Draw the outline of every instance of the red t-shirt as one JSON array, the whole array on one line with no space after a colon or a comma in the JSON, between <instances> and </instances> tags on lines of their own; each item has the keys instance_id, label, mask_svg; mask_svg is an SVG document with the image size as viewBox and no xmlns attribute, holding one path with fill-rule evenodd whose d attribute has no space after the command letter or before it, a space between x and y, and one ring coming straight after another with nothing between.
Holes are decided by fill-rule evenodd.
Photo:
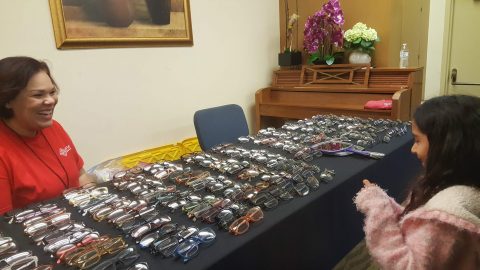
<instances>
[{"instance_id":1,"label":"red t-shirt","mask_svg":"<svg viewBox=\"0 0 480 270\"><path fill-rule=\"evenodd\" d=\"M59 196L63 190L69 187L78 187L79 183L80 170L83 168L83 160L77 152L73 143L68 135L59 123L54 120L52 126L39 131L35 137L31 138L21 137L5 125L3 121L0 121L0 215L10 210L23 207L29 204L53 198Z\"/></svg>"}]
</instances>

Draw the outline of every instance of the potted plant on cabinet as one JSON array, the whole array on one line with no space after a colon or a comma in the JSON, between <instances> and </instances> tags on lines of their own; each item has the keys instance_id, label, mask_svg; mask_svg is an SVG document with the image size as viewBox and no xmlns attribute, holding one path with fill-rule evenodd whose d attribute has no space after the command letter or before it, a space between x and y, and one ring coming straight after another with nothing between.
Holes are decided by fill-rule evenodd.
<instances>
[{"instance_id":1,"label":"potted plant on cabinet","mask_svg":"<svg viewBox=\"0 0 480 270\"><path fill-rule=\"evenodd\" d=\"M293 47L293 37L294 27L297 23L299 15L295 13L289 16L288 0L285 0L285 12L286 16L285 35L285 45L281 53L278 54L278 62L279 66L291 66L300 65L302 62L302 55L300 51ZM288 22L287 20L288 17Z\"/></svg>"},{"instance_id":2,"label":"potted plant on cabinet","mask_svg":"<svg viewBox=\"0 0 480 270\"><path fill-rule=\"evenodd\" d=\"M330 65L337 62L340 62L343 57L343 51L341 51L343 44L343 32L342 27L344 23L343 11L340 6L339 0L330 0L322 6L322 9L318 11L313 15L308 18L305 24L304 37L304 48L310 55L308 62L310 64L325 64Z\"/></svg>"},{"instance_id":3,"label":"potted plant on cabinet","mask_svg":"<svg viewBox=\"0 0 480 270\"><path fill-rule=\"evenodd\" d=\"M353 64L362 64L371 62L371 57L375 50L374 46L376 42L379 42L379 38L375 29L369 27L363 23L359 22L344 33L344 47L349 53L349 62Z\"/></svg>"}]
</instances>

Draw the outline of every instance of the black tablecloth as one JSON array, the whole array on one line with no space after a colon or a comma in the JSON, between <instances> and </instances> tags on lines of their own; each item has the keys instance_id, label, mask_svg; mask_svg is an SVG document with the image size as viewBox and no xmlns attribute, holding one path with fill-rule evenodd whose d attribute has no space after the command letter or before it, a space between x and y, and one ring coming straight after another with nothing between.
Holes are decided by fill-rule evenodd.
<instances>
[{"instance_id":1,"label":"black tablecloth","mask_svg":"<svg viewBox=\"0 0 480 270\"><path fill-rule=\"evenodd\" d=\"M264 219L257 224L253 223L246 235L234 236L224 231L217 230L217 241L209 247L201 248L198 256L185 264L178 260L170 258L164 259L151 255L146 251L141 250L141 261L147 261L152 269L301 269L330 269L364 237L362 226L362 215L356 211L352 198L362 186L362 179L367 178L388 190L389 194L399 200L403 199L408 184L418 173L420 165L416 158L410 153L412 139L411 134L394 138L390 143L377 145L370 150L387 153L386 157L380 160L374 160L355 155L344 157L321 157L314 161L319 167L333 169L337 172L333 181L328 184L322 184L319 189L306 196L282 204L274 210L266 211ZM1 220L0 229L3 234L13 236L21 250L27 249L33 251L43 263L50 263L54 260L43 252L41 247L32 245L22 232L22 226L8 224ZM90 217L82 216L62 199L54 200L72 211L72 219L84 222L87 226L97 229L100 233L115 235L119 234L110 224L94 222ZM200 228L210 226L200 222L193 222L180 213L171 214L173 221L187 225L195 225ZM135 244L127 239L130 244Z\"/></svg>"}]
</instances>

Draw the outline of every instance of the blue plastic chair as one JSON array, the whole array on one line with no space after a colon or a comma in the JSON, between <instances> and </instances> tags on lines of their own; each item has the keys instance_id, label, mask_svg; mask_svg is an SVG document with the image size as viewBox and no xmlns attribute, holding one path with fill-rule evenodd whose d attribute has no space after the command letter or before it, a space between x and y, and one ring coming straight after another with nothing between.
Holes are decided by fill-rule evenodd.
<instances>
[{"instance_id":1,"label":"blue plastic chair","mask_svg":"<svg viewBox=\"0 0 480 270\"><path fill-rule=\"evenodd\" d=\"M194 124L198 140L201 147L204 151L207 150L216 145L224 143L230 143L237 142L238 137L249 135L249 130L243 109L238 105L232 104L204 109L195 112L194 117Z\"/></svg>"}]
</instances>

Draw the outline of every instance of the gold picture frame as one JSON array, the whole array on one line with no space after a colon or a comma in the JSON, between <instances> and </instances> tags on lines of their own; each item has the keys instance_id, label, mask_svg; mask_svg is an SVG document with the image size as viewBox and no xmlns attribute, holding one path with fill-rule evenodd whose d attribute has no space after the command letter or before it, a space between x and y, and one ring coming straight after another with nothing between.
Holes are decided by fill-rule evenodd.
<instances>
[{"instance_id":1,"label":"gold picture frame","mask_svg":"<svg viewBox=\"0 0 480 270\"><path fill-rule=\"evenodd\" d=\"M57 49L86 48L134 47L173 46L193 46L193 40L189 0L49 0L56 45Z\"/></svg>"}]
</instances>

